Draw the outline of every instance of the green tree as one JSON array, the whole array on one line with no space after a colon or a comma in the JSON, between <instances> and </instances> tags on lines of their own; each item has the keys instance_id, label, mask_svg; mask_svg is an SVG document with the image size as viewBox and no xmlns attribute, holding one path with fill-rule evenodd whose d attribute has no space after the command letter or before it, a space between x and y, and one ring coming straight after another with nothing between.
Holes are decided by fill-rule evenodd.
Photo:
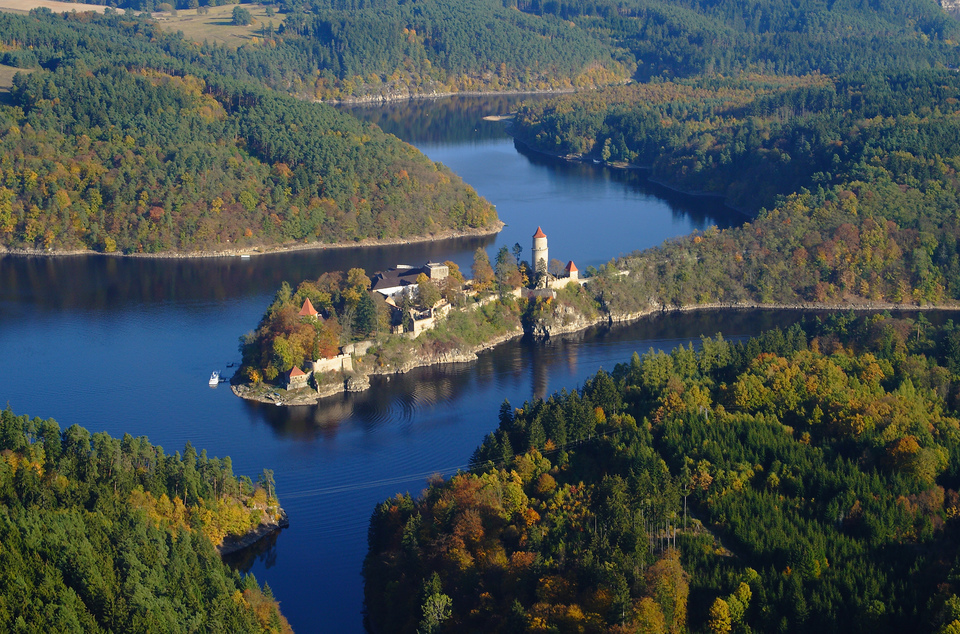
<instances>
[{"instance_id":1,"label":"green tree","mask_svg":"<svg viewBox=\"0 0 960 634\"><path fill-rule=\"evenodd\" d=\"M258 482L266 491L268 498L273 499L275 496L275 479L273 470L265 468L258 478Z\"/></svg>"},{"instance_id":2,"label":"green tree","mask_svg":"<svg viewBox=\"0 0 960 634\"><path fill-rule=\"evenodd\" d=\"M377 332L379 326L378 321L377 306L374 299L369 291L362 292L353 320L354 334L359 337L367 337Z\"/></svg>"},{"instance_id":3,"label":"green tree","mask_svg":"<svg viewBox=\"0 0 960 634\"><path fill-rule=\"evenodd\" d=\"M495 272L495 276L497 284L497 289L501 296L505 295L513 288L519 287L520 283L520 274L516 262L516 258L511 255L507 247L503 246L498 252L496 259Z\"/></svg>"},{"instance_id":4,"label":"green tree","mask_svg":"<svg viewBox=\"0 0 960 634\"><path fill-rule=\"evenodd\" d=\"M441 631L443 623L452 615L452 599L443 592L438 574L434 572L429 581L425 584L424 597L422 608L423 616L418 629L419 634L435 634Z\"/></svg>"},{"instance_id":5,"label":"green tree","mask_svg":"<svg viewBox=\"0 0 960 634\"><path fill-rule=\"evenodd\" d=\"M420 273L416 279L417 286L416 297L416 301L417 305L424 309L431 309L441 300L441 294L436 284L423 273Z\"/></svg>"},{"instance_id":6,"label":"green tree","mask_svg":"<svg viewBox=\"0 0 960 634\"><path fill-rule=\"evenodd\" d=\"M251 24L253 20L251 13L246 9L239 6L235 6L232 12L232 24L235 26L243 26Z\"/></svg>"}]
</instances>

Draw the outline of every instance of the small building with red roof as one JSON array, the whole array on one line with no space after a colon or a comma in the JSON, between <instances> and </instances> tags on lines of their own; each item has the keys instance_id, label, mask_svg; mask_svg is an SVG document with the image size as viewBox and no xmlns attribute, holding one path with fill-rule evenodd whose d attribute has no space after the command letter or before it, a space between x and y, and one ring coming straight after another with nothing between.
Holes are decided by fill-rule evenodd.
<instances>
[{"instance_id":1,"label":"small building with red roof","mask_svg":"<svg viewBox=\"0 0 960 634\"><path fill-rule=\"evenodd\" d=\"M579 278L578 269L572 260L568 262L565 268L567 273L567 277L568 281L577 281Z\"/></svg>"},{"instance_id":2,"label":"small building with red roof","mask_svg":"<svg viewBox=\"0 0 960 634\"><path fill-rule=\"evenodd\" d=\"M288 376L286 388L288 390L306 387L309 377L310 376L299 367L295 365L290 371Z\"/></svg>"},{"instance_id":3,"label":"small building with red roof","mask_svg":"<svg viewBox=\"0 0 960 634\"><path fill-rule=\"evenodd\" d=\"M312 304L311 300L308 298L306 298L300 311L298 315L302 317L307 317L312 318L316 320L322 318L316 310Z\"/></svg>"}]
</instances>

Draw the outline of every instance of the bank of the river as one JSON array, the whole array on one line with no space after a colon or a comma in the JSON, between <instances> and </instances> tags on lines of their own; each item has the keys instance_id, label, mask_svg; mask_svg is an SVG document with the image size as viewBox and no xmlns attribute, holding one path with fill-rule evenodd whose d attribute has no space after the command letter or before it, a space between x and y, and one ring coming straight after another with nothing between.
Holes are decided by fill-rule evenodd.
<instances>
[{"instance_id":1,"label":"bank of the river","mask_svg":"<svg viewBox=\"0 0 960 634\"><path fill-rule=\"evenodd\" d=\"M261 520L258 525L242 535L228 535L216 548L221 556L229 555L250 547L266 537L275 533L289 526L288 514L280 507L276 516L270 513L262 512Z\"/></svg>"},{"instance_id":2,"label":"bank of the river","mask_svg":"<svg viewBox=\"0 0 960 634\"><path fill-rule=\"evenodd\" d=\"M521 144L530 151L548 157L573 163L592 164L618 170L633 170L647 173L647 180L652 183L676 193L699 198L715 199L722 202L725 207L752 219L756 214L738 206L732 204L725 195L716 193L679 187L667 180L652 175L652 165L640 165L618 161L604 161L597 159L586 158L581 154L563 154L556 152L550 152L536 146L517 136L511 127L516 115L512 113L507 115L493 115L483 118L487 120L504 123L505 129L517 143Z\"/></svg>"},{"instance_id":3,"label":"bank of the river","mask_svg":"<svg viewBox=\"0 0 960 634\"><path fill-rule=\"evenodd\" d=\"M340 379L325 382L314 389L310 387L288 390L265 384L253 385L246 383L231 383L231 389L234 394L247 400L283 406L296 406L316 404L325 398L348 392L363 392L371 387L369 376L380 376L406 373L416 368L457 363L469 363L477 360L478 353L524 336L525 331L521 328L508 331L478 345L465 348L459 348L427 354L419 354L399 365L378 367L365 362L362 358L355 361L356 372L344 373Z\"/></svg>"},{"instance_id":4,"label":"bank of the river","mask_svg":"<svg viewBox=\"0 0 960 634\"><path fill-rule=\"evenodd\" d=\"M713 310L738 310L855 311L959 311L960 303L928 305L924 306L867 301L826 303L804 302L789 304L768 304L746 301L735 303L711 303L677 306L652 305L644 310L628 313L605 313L592 318L578 314L564 324L550 324L542 322L511 330L474 346L418 355L397 366L375 366L363 357L354 360L355 371L327 381L316 389L308 387L288 391L268 384L253 385L245 383L235 383L231 385L232 392L243 399L280 406L314 405L329 397L349 392L363 392L371 387L369 376L402 374L417 368L439 365L475 362L481 352L521 338L526 335L545 340L556 336L581 332L598 325L623 326L654 315Z\"/></svg>"},{"instance_id":5,"label":"bank of the river","mask_svg":"<svg viewBox=\"0 0 960 634\"><path fill-rule=\"evenodd\" d=\"M496 96L552 95L567 94L577 92L576 88L565 88L561 89L505 91L451 91L424 93L399 92L341 99L326 99L314 100L315 103L322 103L332 105L382 105L393 103L416 101L434 100L457 96L477 97Z\"/></svg>"},{"instance_id":6,"label":"bank of the river","mask_svg":"<svg viewBox=\"0 0 960 634\"><path fill-rule=\"evenodd\" d=\"M352 242L336 243L313 242L309 243L289 243L278 245L266 245L210 251L183 252L135 253L114 252L110 253L87 250L56 250L21 248L12 248L0 245L0 255L29 256L56 256L101 255L114 257L164 259L209 258L249 256L305 251L406 245L464 238L489 236L498 234L506 225L499 218L492 226L483 228L462 230L446 230L427 235L385 239L375 239L369 238Z\"/></svg>"}]
</instances>

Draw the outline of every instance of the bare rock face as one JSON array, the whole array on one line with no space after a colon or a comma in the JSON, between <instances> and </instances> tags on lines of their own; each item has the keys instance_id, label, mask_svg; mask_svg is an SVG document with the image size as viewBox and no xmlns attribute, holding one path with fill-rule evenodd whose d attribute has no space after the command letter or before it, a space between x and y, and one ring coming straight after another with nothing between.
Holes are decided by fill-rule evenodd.
<instances>
[{"instance_id":1,"label":"bare rock face","mask_svg":"<svg viewBox=\"0 0 960 634\"><path fill-rule=\"evenodd\" d=\"M528 326L528 333L536 339L546 339L561 334L576 332L595 324L608 321L606 317L601 316L593 318L586 317L571 306L558 305L555 310L543 318Z\"/></svg>"},{"instance_id":2,"label":"bare rock face","mask_svg":"<svg viewBox=\"0 0 960 634\"><path fill-rule=\"evenodd\" d=\"M243 535L228 535L217 548L221 556L234 553L250 546L267 536L280 530L289 527L289 520L285 511L280 507L277 518L267 513L258 525Z\"/></svg>"},{"instance_id":3,"label":"bare rock face","mask_svg":"<svg viewBox=\"0 0 960 634\"><path fill-rule=\"evenodd\" d=\"M956 17L960 15L960 0L940 0L941 7L948 13Z\"/></svg>"},{"instance_id":4,"label":"bare rock face","mask_svg":"<svg viewBox=\"0 0 960 634\"><path fill-rule=\"evenodd\" d=\"M434 363L442 364L451 363L456 363L471 362L477 360L477 355L471 351L464 351L457 349L458 350L453 350L436 355Z\"/></svg>"},{"instance_id":5,"label":"bare rock face","mask_svg":"<svg viewBox=\"0 0 960 634\"><path fill-rule=\"evenodd\" d=\"M355 374L347 377L345 386L347 392L360 392L364 391L370 387L370 381L368 375L364 374Z\"/></svg>"}]
</instances>

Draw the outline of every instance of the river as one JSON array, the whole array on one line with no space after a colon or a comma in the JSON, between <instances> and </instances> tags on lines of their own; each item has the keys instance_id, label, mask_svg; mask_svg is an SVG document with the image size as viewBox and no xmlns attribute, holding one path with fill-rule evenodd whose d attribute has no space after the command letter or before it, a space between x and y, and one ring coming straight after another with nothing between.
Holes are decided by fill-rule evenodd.
<instances>
[{"instance_id":1,"label":"river","mask_svg":"<svg viewBox=\"0 0 960 634\"><path fill-rule=\"evenodd\" d=\"M473 450L495 426L500 403L506 398L516 405L564 387L574 388L601 367L611 369L637 350L668 349L721 331L730 338L799 320L799 314L786 311L701 312L652 318L613 330L598 328L543 344L512 342L481 354L477 363L422 369L392 378L374 378L374 390L328 399L318 406L287 408L248 403L233 396L225 384L211 389L206 383L211 371L238 361L237 338L254 327L282 280L294 284L327 271L360 266L371 272L395 264L451 259L468 268L475 248L496 249L519 242L528 258L530 238L539 224L549 236L551 257L574 261L582 268L599 265L614 256L713 225L727 226L744 220L712 200L681 196L645 182L641 173L560 162L517 148L500 124L481 121L482 115L508 112L515 99L457 98L355 110L451 167L493 203L508 226L496 237L378 248L325 250L240 258L153 260L93 256L0 258L0 399L16 411L111 434L145 435L171 453L189 442L215 456L231 455L235 472L255 476L265 467L275 470L278 491L292 525L263 548L231 562L269 584L292 625L299 632L362 632L362 564L366 548L366 527L375 503L401 491L419 492L431 473L449 474L466 465Z\"/></svg>"}]
</instances>

